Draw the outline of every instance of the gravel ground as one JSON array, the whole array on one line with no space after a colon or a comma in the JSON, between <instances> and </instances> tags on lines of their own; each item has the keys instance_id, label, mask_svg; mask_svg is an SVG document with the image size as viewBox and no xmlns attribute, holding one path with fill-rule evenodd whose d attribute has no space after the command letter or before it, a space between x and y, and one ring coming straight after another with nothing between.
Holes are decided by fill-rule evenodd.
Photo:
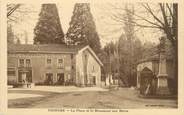
<instances>
[{"instance_id":1,"label":"gravel ground","mask_svg":"<svg viewBox=\"0 0 184 115\"><path fill-rule=\"evenodd\" d=\"M135 109L156 108L177 108L177 100L175 99L146 99L138 97L139 91L128 88L121 88L118 90L107 91L106 89L98 88L87 88L65 87L57 87L56 89L48 88L49 90L48 89L47 91L45 87L38 87L40 88L30 89L9 89L8 93L8 97L10 97L9 95L14 95L14 96L22 94L25 94L34 95L31 97L32 96L20 98L9 98L8 105L9 108L90 108L107 109L105 108L114 109L130 109L137 108ZM42 95L36 97L35 95ZM40 90L43 88L45 90Z\"/></svg>"}]
</instances>

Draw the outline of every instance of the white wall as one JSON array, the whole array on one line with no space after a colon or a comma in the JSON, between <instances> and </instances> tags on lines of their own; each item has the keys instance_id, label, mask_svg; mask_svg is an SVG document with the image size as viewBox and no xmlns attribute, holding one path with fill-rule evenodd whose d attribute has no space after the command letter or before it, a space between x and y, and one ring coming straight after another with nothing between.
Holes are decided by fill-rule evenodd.
<instances>
[{"instance_id":1,"label":"white wall","mask_svg":"<svg viewBox=\"0 0 184 115\"><path fill-rule=\"evenodd\" d=\"M99 86L101 85L101 68L99 64L95 59L93 55L92 55L88 49L85 50L81 52L78 52L77 56L76 54L76 83L82 85L84 85L84 66L83 59L83 55L84 51L88 56L87 69L87 74L88 78L87 79L89 80L87 80L89 84L90 78L90 76L96 76L96 85ZM94 66L94 70L93 72L93 68Z\"/></svg>"}]
</instances>

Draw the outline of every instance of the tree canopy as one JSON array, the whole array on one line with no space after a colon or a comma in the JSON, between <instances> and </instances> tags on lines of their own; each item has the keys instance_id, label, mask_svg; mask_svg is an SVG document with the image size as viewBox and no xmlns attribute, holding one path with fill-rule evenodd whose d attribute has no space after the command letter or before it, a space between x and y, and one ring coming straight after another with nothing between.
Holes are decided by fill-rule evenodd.
<instances>
[{"instance_id":1,"label":"tree canopy","mask_svg":"<svg viewBox=\"0 0 184 115\"><path fill-rule=\"evenodd\" d=\"M93 17L90 10L90 4L88 3L76 3L74 7L73 15L71 19L70 26L66 35L66 38L68 42L68 44L73 44L82 45L80 44L88 45L96 52L94 53L99 53L101 47L100 42L100 41L97 31L96 33L96 28L94 20L93 22Z\"/></svg>"},{"instance_id":2,"label":"tree canopy","mask_svg":"<svg viewBox=\"0 0 184 115\"><path fill-rule=\"evenodd\" d=\"M34 44L40 43L41 44L54 44L52 43L59 44L64 44L64 34L62 29L58 12L56 5L57 4L42 4L42 6L41 11L39 15L39 19L34 30L35 37L34 38Z\"/></svg>"}]
</instances>

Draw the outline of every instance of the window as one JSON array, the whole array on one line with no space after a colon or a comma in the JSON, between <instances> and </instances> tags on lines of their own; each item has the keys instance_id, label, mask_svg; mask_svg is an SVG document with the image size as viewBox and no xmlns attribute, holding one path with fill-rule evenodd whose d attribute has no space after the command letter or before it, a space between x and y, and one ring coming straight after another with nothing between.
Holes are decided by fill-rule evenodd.
<instances>
[{"instance_id":1,"label":"window","mask_svg":"<svg viewBox=\"0 0 184 115\"><path fill-rule=\"evenodd\" d=\"M24 67L24 59L19 59L19 67Z\"/></svg>"},{"instance_id":2,"label":"window","mask_svg":"<svg viewBox=\"0 0 184 115\"><path fill-rule=\"evenodd\" d=\"M92 72L95 72L95 67L93 65Z\"/></svg>"},{"instance_id":3,"label":"window","mask_svg":"<svg viewBox=\"0 0 184 115\"><path fill-rule=\"evenodd\" d=\"M58 68L63 68L64 64L64 60L61 58L59 59L58 60Z\"/></svg>"},{"instance_id":4,"label":"window","mask_svg":"<svg viewBox=\"0 0 184 115\"><path fill-rule=\"evenodd\" d=\"M23 66L30 67L31 65L31 60L29 59L19 59L19 67L25 67Z\"/></svg>"},{"instance_id":5,"label":"window","mask_svg":"<svg viewBox=\"0 0 184 115\"><path fill-rule=\"evenodd\" d=\"M47 59L47 64L50 65L51 63L51 59Z\"/></svg>"},{"instance_id":6,"label":"window","mask_svg":"<svg viewBox=\"0 0 184 115\"><path fill-rule=\"evenodd\" d=\"M30 59L26 59L26 67L30 67L31 65L31 60Z\"/></svg>"},{"instance_id":7,"label":"window","mask_svg":"<svg viewBox=\"0 0 184 115\"><path fill-rule=\"evenodd\" d=\"M63 59L58 59L58 63L61 64L63 63Z\"/></svg>"}]
</instances>

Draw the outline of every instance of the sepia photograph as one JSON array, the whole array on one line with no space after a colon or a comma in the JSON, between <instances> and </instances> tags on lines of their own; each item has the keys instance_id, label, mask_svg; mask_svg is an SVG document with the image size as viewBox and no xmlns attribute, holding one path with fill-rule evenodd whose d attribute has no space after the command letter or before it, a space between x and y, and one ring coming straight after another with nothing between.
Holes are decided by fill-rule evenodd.
<instances>
[{"instance_id":1,"label":"sepia photograph","mask_svg":"<svg viewBox=\"0 0 184 115\"><path fill-rule=\"evenodd\" d=\"M62 108L66 109L71 108L94 109L178 109L178 3L143 3L139 2L131 3L120 2L91 2L87 3L79 2L69 2L47 3L36 4L22 3L10 3L6 4L7 12L7 66L8 108L12 109L21 108L37 109L42 108L46 109L51 108Z\"/></svg>"}]
</instances>

